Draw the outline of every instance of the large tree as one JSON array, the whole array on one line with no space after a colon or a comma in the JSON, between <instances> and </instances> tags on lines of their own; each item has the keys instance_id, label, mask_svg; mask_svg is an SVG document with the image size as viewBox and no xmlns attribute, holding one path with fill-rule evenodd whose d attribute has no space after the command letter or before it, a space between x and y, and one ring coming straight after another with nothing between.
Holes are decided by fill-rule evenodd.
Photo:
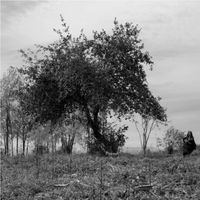
<instances>
[{"instance_id":1,"label":"large tree","mask_svg":"<svg viewBox=\"0 0 200 200\"><path fill-rule=\"evenodd\" d=\"M115 19L112 33L108 34L103 30L100 32L94 32L92 39L88 39L82 32L79 37L75 38L69 33L69 29L66 25L63 18L61 17L63 31L55 30L59 35L59 40L47 46L38 46L39 55L32 52L21 51L26 61L26 65L21 71L27 79L26 91L28 91L28 98L26 104L30 112L34 113L38 122L43 123L50 120L54 123L66 112L70 113L77 109L79 109L84 112L89 125L93 131L93 135L99 142L103 144L105 149L113 143L103 133L101 129L101 115L115 115L120 118L132 113L146 114L150 113L155 118L163 121L166 120L165 112L157 100L151 93L148 87L144 68L146 65L152 67L153 62L148 52L143 51L143 45L141 41L138 37L140 30L131 23L119 24Z\"/></svg>"}]
</instances>

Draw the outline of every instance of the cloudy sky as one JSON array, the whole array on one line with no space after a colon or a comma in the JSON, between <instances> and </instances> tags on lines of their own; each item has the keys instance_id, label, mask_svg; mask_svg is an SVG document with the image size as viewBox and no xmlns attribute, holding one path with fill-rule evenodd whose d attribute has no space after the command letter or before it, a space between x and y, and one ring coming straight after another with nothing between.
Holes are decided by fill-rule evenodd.
<instances>
[{"instance_id":1,"label":"cloudy sky","mask_svg":"<svg viewBox=\"0 0 200 200\"><path fill-rule=\"evenodd\" d=\"M70 27L71 33L76 37L82 28L87 36L92 35L92 31L104 29L109 32L113 25L114 18L116 17L120 23L128 21L139 25L141 32L140 36L144 43L145 49L149 51L153 58L154 64L154 68L152 72L147 69L147 76L150 88L156 97L161 95L162 99L161 103L167 110L169 125L184 131L192 130L197 143L200 144L200 45L200 1L196 0L135 0L129 1L123 0L119 1L115 0L111 1L89 0L69 1L1 1L1 76L10 65L15 66L19 66L23 63L18 50L21 49L33 48L34 44L47 44L57 39L57 35L51 30L54 28L60 28L60 19L59 15L62 14L65 20ZM138 146L139 142L138 136L133 124L130 124L130 128L127 134L128 138L127 146ZM155 139L163 134L163 129L155 130L150 140L150 146L155 145Z\"/></svg>"}]
</instances>

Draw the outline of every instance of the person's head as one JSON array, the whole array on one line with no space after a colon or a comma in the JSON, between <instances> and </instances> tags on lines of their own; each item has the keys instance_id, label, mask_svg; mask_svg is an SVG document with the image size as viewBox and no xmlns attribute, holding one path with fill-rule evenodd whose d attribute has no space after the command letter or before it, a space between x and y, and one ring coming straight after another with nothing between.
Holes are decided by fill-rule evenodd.
<instances>
[{"instance_id":1,"label":"person's head","mask_svg":"<svg viewBox=\"0 0 200 200\"><path fill-rule=\"evenodd\" d=\"M193 136L192 131L188 131L187 136L189 138L193 138Z\"/></svg>"}]
</instances>

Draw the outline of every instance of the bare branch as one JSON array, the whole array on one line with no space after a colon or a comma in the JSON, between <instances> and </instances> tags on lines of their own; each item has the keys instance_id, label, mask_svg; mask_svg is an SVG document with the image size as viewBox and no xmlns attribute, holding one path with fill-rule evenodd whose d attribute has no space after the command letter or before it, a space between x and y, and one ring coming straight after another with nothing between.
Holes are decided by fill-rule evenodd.
<instances>
[{"instance_id":1,"label":"bare branch","mask_svg":"<svg viewBox=\"0 0 200 200\"><path fill-rule=\"evenodd\" d=\"M149 139L149 138L153 128L154 128L155 123L156 125L156 120L154 118L153 120L150 127L147 138L147 143ZM150 120L149 121L150 123Z\"/></svg>"},{"instance_id":2,"label":"bare branch","mask_svg":"<svg viewBox=\"0 0 200 200\"><path fill-rule=\"evenodd\" d=\"M140 143L142 148L142 142L141 133L137 125L137 121L134 121L135 125L136 128L140 138Z\"/></svg>"}]
</instances>

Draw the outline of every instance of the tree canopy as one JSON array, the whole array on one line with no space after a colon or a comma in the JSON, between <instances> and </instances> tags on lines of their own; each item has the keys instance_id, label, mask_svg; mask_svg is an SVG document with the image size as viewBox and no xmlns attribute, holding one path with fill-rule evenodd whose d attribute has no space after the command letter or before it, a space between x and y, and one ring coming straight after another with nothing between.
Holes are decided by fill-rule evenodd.
<instances>
[{"instance_id":1,"label":"tree canopy","mask_svg":"<svg viewBox=\"0 0 200 200\"><path fill-rule=\"evenodd\" d=\"M27 81L26 90L26 100L25 104L29 112L33 113L37 120L41 123L51 120L54 124L66 112L70 113L77 109L79 109L84 112L88 122L88 125L92 128L94 137L105 145L110 145L110 141L108 141L101 131L100 123L101 115L115 115L120 118L135 113L151 116L161 121L166 121L166 116L165 111L159 103L157 98L153 96L149 89L144 68L146 66L152 67L153 62L149 53L144 51L144 46L142 42L139 38L139 29L131 23L119 24L117 20L114 21L114 27L109 35L105 30L93 32L93 37L89 40L82 32L78 37L73 38L69 31L69 28L61 16L63 30L55 30L59 36L59 40L46 46L37 45L37 53L30 51L21 51L27 63L19 71L25 75Z\"/></svg>"}]
</instances>

